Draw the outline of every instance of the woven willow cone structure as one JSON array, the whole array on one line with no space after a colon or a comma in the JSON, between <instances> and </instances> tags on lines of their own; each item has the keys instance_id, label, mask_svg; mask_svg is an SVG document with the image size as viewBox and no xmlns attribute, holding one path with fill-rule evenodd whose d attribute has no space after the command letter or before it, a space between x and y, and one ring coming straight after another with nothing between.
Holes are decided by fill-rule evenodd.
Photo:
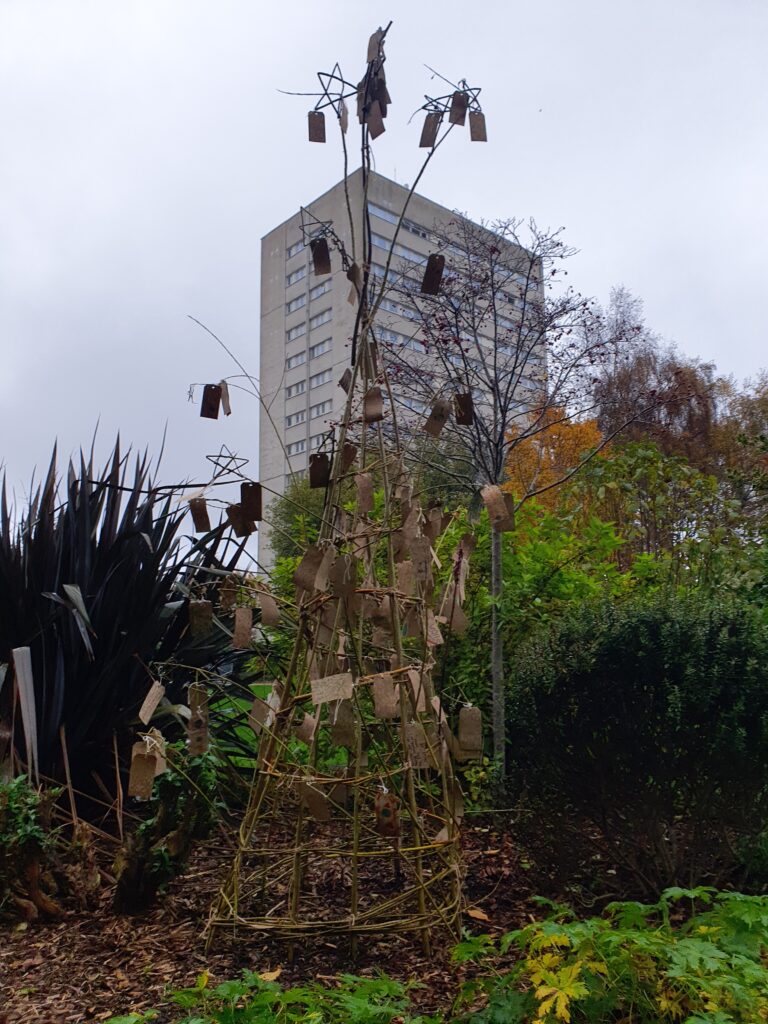
<instances>
[{"instance_id":1,"label":"woven willow cone structure","mask_svg":"<svg viewBox=\"0 0 768 1024\"><path fill-rule=\"evenodd\" d=\"M208 939L220 928L266 931L292 941L311 934L349 933L355 945L361 933L420 931L427 947L433 928L459 933L461 905L459 829L464 807L451 756L457 745L432 683L433 653L443 640L435 613L432 545L443 524L424 512L408 473L387 373L376 344L374 319L385 288L369 275L371 242L364 187L357 235L350 208L350 243L341 240L331 225L314 222L305 232L307 242L322 236L340 256L358 308L349 364L341 383L348 397L329 453L320 453L310 468L310 481L327 487L319 538L305 553L296 571L298 630L285 677L275 681L269 699L255 701L250 722L259 735L257 765L234 859L209 919ZM361 124L364 184L370 171L368 113L382 95L385 29L370 38L366 76L358 86L348 86L337 69L324 79L339 84L334 96L325 80L319 106L332 106L345 132L347 95L356 95ZM454 553L454 575L448 587L452 607L461 591L470 541ZM383 492L383 511L372 517L372 488Z\"/></svg>"}]
</instances>

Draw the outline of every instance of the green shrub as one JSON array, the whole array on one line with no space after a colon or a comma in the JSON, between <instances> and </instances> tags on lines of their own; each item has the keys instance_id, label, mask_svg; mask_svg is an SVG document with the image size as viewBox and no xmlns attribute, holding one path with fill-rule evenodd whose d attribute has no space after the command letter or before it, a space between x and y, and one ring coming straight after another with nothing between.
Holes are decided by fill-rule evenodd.
<instances>
[{"instance_id":1,"label":"green shrub","mask_svg":"<svg viewBox=\"0 0 768 1024\"><path fill-rule=\"evenodd\" d=\"M490 969L490 973L463 984L455 1009L485 1001L485 1007L460 1018L480 1024L515 1024L569 1022L573 1024L661 1024L755 1024L768 1018L768 969L762 957L768 944L768 898L726 893L713 897L709 890L667 890L657 904L617 903L608 907L604 915L578 922L566 908L556 908L549 917L503 937L497 944L487 936L469 938L457 948L453 958L462 963L472 962ZM519 959L509 971L494 970L494 960L512 948L518 951ZM706 911L690 916L690 907L703 903L712 905Z\"/></svg>"},{"instance_id":2,"label":"green shrub","mask_svg":"<svg viewBox=\"0 0 768 1024\"><path fill-rule=\"evenodd\" d=\"M581 854L590 846L630 873L641 890L649 894L669 885L724 881L738 868L739 852L764 830L768 808L768 629L755 609L743 603L722 604L702 598L656 598L615 605L588 605L541 633L519 650L511 671L509 739L514 787L532 809L538 835L554 834L557 847ZM562 842L565 828L570 830L570 843Z\"/></svg>"}]
</instances>

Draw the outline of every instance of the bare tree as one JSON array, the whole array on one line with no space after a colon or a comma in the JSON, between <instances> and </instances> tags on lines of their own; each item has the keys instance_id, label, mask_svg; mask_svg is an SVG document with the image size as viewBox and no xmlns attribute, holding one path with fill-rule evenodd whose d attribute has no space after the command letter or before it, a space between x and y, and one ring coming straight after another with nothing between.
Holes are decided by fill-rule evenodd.
<instances>
[{"instance_id":1,"label":"bare tree","mask_svg":"<svg viewBox=\"0 0 768 1024\"><path fill-rule=\"evenodd\" d=\"M386 329L378 332L391 369L392 388L399 401L413 411L432 410L431 423L411 421L410 447L417 449L425 435L421 427L434 434L434 419L452 403L456 414L446 420L442 436L451 444L454 459L463 458L490 511L492 524L491 565L492 629L491 662L494 756L502 769L505 761L505 696L504 657L499 606L502 590L502 531L511 528L515 509L543 489L533 472L523 492L511 500L499 490L518 444L544 437L553 426L592 414L594 407L593 385L602 368L616 361L617 354L633 335L629 330L609 331L597 306L560 281L567 273L565 266L575 250L565 244L559 231L542 230L534 223L508 220L489 226L477 225L461 217L435 230L435 253L445 258L445 269L437 294L425 294L419 281L422 269L402 264L392 286L403 314L414 320L411 344L388 343Z\"/></svg>"}]
</instances>

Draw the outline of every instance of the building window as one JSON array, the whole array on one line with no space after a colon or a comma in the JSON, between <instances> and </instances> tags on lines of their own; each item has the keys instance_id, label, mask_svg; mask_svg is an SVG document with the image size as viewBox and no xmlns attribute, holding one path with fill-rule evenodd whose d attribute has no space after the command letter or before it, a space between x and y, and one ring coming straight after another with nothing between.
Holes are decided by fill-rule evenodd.
<instances>
[{"instance_id":1,"label":"building window","mask_svg":"<svg viewBox=\"0 0 768 1024\"><path fill-rule=\"evenodd\" d=\"M310 330L328 322L332 319L332 310L330 307L311 318L309 322Z\"/></svg>"},{"instance_id":2,"label":"building window","mask_svg":"<svg viewBox=\"0 0 768 1024\"><path fill-rule=\"evenodd\" d=\"M392 248L393 254L404 258L418 264L422 264L426 262L427 256L398 243L392 244L392 240L372 232L371 235L371 242L375 245L387 251Z\"/></svg>"},{"instance_id":3,"label":"building window","mask_svg":"<svg viewBox=\"0 0 768 1024\"><path fill-rule=\"evenodd\" d=\"M289 456L297 455L305 452L307 445L306 439L301 439L286 446L286 450Z\"/></svg>"},{"instance_id":4,"label":"building window","mask_svg":"<svg viewBox=\"0 0 768 1024\"><path fill-rule=\"evenodd\" d=\"M332 280L329 278L320 284L313 287L310 291L310 300L315 300L332 289Z\"/></svg>"},{"instance_id":5,"label":"building window","mask_svg":"<svg viewBox=\"0 0 768 1024\"><path fill-rule=\"evenodd\" d=\"M425 412L427 409L427 404L420 400L409 397L402 397L402 405L414 412L421 413Z\"/></svg>"},{"instance_id":6,"label":"building window","mask_svg":"<svg viewBox=\"0 0 768 1024\"><path fill-rule=\"evenodd\" d=\"M328 369L314 375L309 378L310 384L310 388L315 388L328 382L332 379L333 369Z\"/></svg>"},{"instance_id":7,"label":"building window","mask_svg":"<svg viewBox=\"0 0 768 1024\"><path fill-rule=\"evenodd\" d=\"M384 208L372 203L368 203L368 212L390 223L397 225L400 219L399 214L396 214ZM402 229L425 239L429 239L429 232L423 227L411 221L404 218L401 225Z\"/></svg>"},{"instance_id":8,"label":"building window","mask_svg":"<svg viewBox=\"0 0 768 1024\"><path fill-rule=\"evenodd\" d=\"M310 447L312 451L320 447L328 435L325 434L319 434L313 435L310 439Z\"/></svg>"},{"instance_id":9,"label":"building window","mask_svg":"<svg viewBox=\"0 0 768 1024\"><path fill-rule=\"evenodd\" d=\"M311 345L309 350L310 358L314 358L330 351L332 347L332 338L328 338L312 346Z\"/></svg>"},{"instance_id":10,"label":"building window","mask_svg":"<svg viewBox=\"0 0 768 1024\"><path fill-rule=\"evenodd\" d=\"M287 398L291 398L304 393L306 389L306 381L300 381L286 388L285 393Z\"/></svg>"},{"instance_id":11,"label":"building window","mask_svg":"<svg viewBox=\"0 0 768 1024\"><path fill-rule=\"evenodd\" d=\"M422 353L426 352L426 348L424 344L416 339L391 330L386 328L379 328L377 332L378 338L390 344L402 346L416 352Z\"/></svg>"},{"instance_id":12,"label":"building window","mask_svg":"<svg viewBox=\"0 0 768 1024\"><path fill-rule=\"evenodd\" d=\"M332 411L333 404L331 400L325 400L327 401L310 406L310 418L316 418Z\"/></svg>"},{"instance_id":13,"label":"building window","mask_svg":"<svg viewBox=\"0 0 768 1024\"><path fill-rule=\"evenodd\" d=\"M288 313L291 313L303 307L306 303L307 299L305 293L288 302L286 308Z\"/></svg>"},{"instance_id":14,"label":"building window","mask_svg":"<svg viewBox=\"0 0 768 1024\"><path fill-rule=\"evenodd\" d=\"M287 331L287 341L290 342L300 337L306 333L306 323L302 323L294 327Z\"/></svg>"},{"instance_id":15,"label":"building window","mask_svg":"<svg viewBox=\"0 0 768 1024\"><path fill-rule=\"evenodd\" d=\"M306 418L306 410L301 410L285 417L285 421L286 429L305 422Z\"/></svg>"},{"instance_id":16,"label":"building window","mask_svg":"<svg viewBox=\"0 0 768 1024\"><path fill-rule=\"evenodd\" d=\"M304 265L286 276L286 286L290 286L302 280L307 274L307 267Z\"/></svg>"},{"instance_id":17,"label":"building window","mask_svg":"<svg viewBox=\"0 0 768 1024\"><path fill-rule=\"evenodd\" d=\"M419 319L419 315L416 310L411 307L402 304L388 298L383 298L380 303L380 309L393 313L408 319L415 320Z\"/></svg>"},{"instance_id":18,"label":"building window","mask_svg":"<svg viewBox=\"0 0 768 1024\"><path fill-rule=\"evenodd\" d=\"M286 258L289 259L300 253L305 247L303 240L301 240L288 247L286 254Z\"/></svg>"},{"instance_id":19,"label":"building window","mask_svg":"<svg viewBox=\"0 0 768 1024\"><path fill-rule=\"evenodd\" d=\"M306 350L305 352L298 353L286 359L286 369L289 370L306 362L307 356Z\"/></svg>"}]
</instances>

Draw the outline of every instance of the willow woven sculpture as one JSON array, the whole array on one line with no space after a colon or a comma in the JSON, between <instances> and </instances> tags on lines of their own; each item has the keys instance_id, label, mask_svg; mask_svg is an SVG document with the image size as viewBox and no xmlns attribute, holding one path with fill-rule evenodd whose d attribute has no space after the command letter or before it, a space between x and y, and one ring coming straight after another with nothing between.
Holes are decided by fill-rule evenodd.
<instances>
[{"instance_id":1,"label":"willow woven sculpture","mask_svg":"<svg viewBox=\"0 0 768 1024\"><path fill-rule=\"evenodd\" d=\"M234 860L210 917L209 936L223 927L267 931L291 940L315 933L372 933L420 931L426 944L435 926L457 934L460 920L459 827L463 812L462 793L454 775L452 755L479 756L480 734L474 711L463 722L464 746L453 735L432 682L433 652L459 620L471 538L464 539L453 554L453 572L437 603L433 578L433 545L446 523L441 511L423 509L408 473L388 377L376 344L375 317L385 287L369 275L371 238L365 208L370 156L369 120L386 113L383 46L386 29L371 37L366 74L359 86L348 86L337 67L321 80L324 91L317 107L332 106L344 133L347 120L345 96L356 95L363 139L363 208L355 235L363 248L358 252L329 225L314 221L304 226L317 274L329 273L331 250L339 254L357 310L351 361L340 383L346 393L344 413L326 452L320 450L310 462L310 483L326 489L319 540L307 549L295 573L299 625L288 668L266 700L255 700L250 721L259 738L257 766ZM374 488L383 493L383 510L372 517Z\"/></svg>"}]
</instances>

